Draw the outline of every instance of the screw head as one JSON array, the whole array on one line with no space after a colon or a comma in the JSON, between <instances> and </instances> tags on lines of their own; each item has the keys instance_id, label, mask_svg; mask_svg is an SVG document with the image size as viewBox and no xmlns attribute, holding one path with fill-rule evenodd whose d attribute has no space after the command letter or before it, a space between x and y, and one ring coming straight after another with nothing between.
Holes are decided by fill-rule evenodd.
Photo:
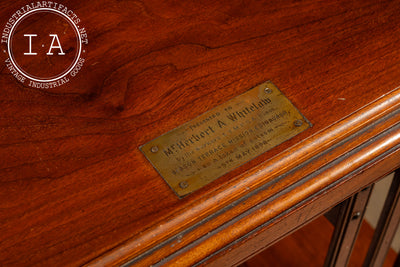
<instances>
[{"instance_id":1,"label":"screw head","mask_svg":"<svg viewBox=\"0 0 400 267\"><path fill-rule=\"evenodd\" d=\"M357 212L353 213L353 214L351 218L351 220L355 220L359 218L360 218L361 214L361 212Z\"/></svg>"},{"instance_id":2,"label":"screw head","mask_svg":"<svg viewBox=\"0 0 400 267\"><path fill-rule=\"evenodd\" d=\"M303 121L301 120L297 120L295 121L294 122L294 126L299 127L303 124Z\"/></svg>"},{"instance_id":3,"label":"screw head","mask_svg":"<svg viewBox=\"0 0 400 267\"><path fill-rule=\"evenodd\" d=\"M154 153L158 152L158 150L159 150L157 146L154 146L149 150Z\"/></svg>"},{"instance_id":4,"label":"screw head","mask_svg":"<svg viewBox=\"0 0 400 267\"><path fill-rule=\"evenodd\" d=\"M263 90L268 94L272 93L272 89L268 87L267 87Z\"/></svg>"},{"instance_id":5,"label":"screw head","mask_svg":"<svg viewBox=\"0 0 400 267\"><path fill-rule=\"evenodd\" d=\"M189 185L187 182L188 181L183 181L179 183L179 187L183 189L187 188Z\"/></svg>"}]
</instances>

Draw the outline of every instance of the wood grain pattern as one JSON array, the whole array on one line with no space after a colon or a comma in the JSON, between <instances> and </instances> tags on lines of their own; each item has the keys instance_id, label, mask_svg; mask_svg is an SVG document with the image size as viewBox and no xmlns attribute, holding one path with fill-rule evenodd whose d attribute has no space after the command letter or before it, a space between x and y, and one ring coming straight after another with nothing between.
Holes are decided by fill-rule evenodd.
<instances>
[{"instance_id":1,"label":"wood grain pattern","mask_svg":"<svg viewBox=\"0 0 400 267\"><path fill-rule=\"evenodd\" d=\"M265 191L273 190L280 187L281 192L276 192L274 196L270 196L267 200L254 207L251 213L244 213L244 217L234 220L211 235L209 235L189 250L171 259L173 264L182 265L191 265L198 261L219 250L245 235L253 229L277 220L278 217L283 215L301 203L305 206L310 202L316 201L321 195L326 194L340 183L342 184L341 193L336 196L319 203L318 209L325 211L330 207L337 204L340 200L345 198L364 186L387 173L382 173L368 177L363 177L358 183L356 188L343 184L353 182L357 179L355 173L362 172L362 167L370 164L375 165L376 158L380 155L386 152L390 153L390 148L398 146L400 137L400 125L397 125L393 132L381 137L373 143L369 142L364 148L347 153L350 154L339 161L327 165L313 173L307 176L301 176L302 179L296 184L290 186L282 190L278 181L277 185L268 187ZM311 218L321 213L316 209L303 214L299 214L305 222ZM386 161L386 172L392 171L399 166L399 161L391 163ZM295 177L302 174L300 171L294 173ZM292 179L285 178L285 180L296 181L296 178ZM395 167L388 168L392 163ZM350 176L353 180L349 182ZM217 264L214 266L222 266Z\"/></svg>"},{"instance_id":2,"label":"wood grain pattern","mask_svg":"<svg viewBox=\"0 0 400 267\"><path fill-rule=\"evenodd\" d=\"M400 106L400 92L392 90L400 85L399 6L398 1L249 1L245 3L240 1L108 1L98 0L87 2L71 0L64 3L78 14L87 28L89 39L87 59L79 75L65 86L44 90L24 87L13 78L3 64L0 71L0 260L4 266L45 265L119 264L136 257L146 263L154 263L198 239L259 203L279 192L336 158L341 157L371 137L388 130L398 118L394 111ZM312 123L314 127L242 166L180 201L139 151L139 146L264 81L271 79ZM26 3L22 1L2 1L0 5L0 25L4 25L9 16ZM322 152L328 153L292 176L275 179ZM369 159L398 145L397 135L392 135L387 145L367 153ZM328 148L357 133L353 141L329 154ZM193 256L189 262L193 263L218 248L208 247L197 258ZM387 122L373 129L366 126L387 115ZM267 194L258 194L257 189L269 182ZM238 231L243 234L257 226L250 223ZM239 205L235 200L252 197L248 204ZM339 177L338 173L323 181L331 184ZM4 62L8 55L0 51L0 61ZM227 235L226 244L237 236ZM294 203L284 200L285 208ZM266 219L264 212L257 215ZM311 195L312 189L303 192ZM223 242L214 245L221 247Z\"/></svg>"},{"instance_id":3,"label":"wood grain pattern","mask_svg":"<svg viewBox=\"0 0 400 267\"><path fill-rule=\"evenodd\" d=\"M370 184L378 177L386 176L389 169L396 169L400 160L400 153L397 151L387 156L386 159L379 161L368 168L364 171L360 171L357 175L350 177L330 188L326 191L321 192L304 203L302 203L285 212L278 217L266 223L254 231L248 234L207 259L203 264L209 266L226 266L239 264L250 258L281 239L300 227L326 212L332 205L331 203L338 203L346 197L360 190L360 185Z\"/></svg>"},{"instance_id":4,"label":"wood grain pattern","mask_svg":"<svg viewBox=\"0 0 400 267\"><path fill-rule=\"evenodd\" d=\"M290 267L321 267L324 263L324 257L328 249L330 238L333 232L333 226L323 215L310 223L264 251L257 255L240 266L241 267L281 266ZM361 226L360 232L356 241L352 256L348 266L351 267L361 267L368 250L368 244L371 242L374 230L364 219ZM383 266L384 267L391 267L395 261L397 253L391 248Z\"/></svg>"}]
</instances>

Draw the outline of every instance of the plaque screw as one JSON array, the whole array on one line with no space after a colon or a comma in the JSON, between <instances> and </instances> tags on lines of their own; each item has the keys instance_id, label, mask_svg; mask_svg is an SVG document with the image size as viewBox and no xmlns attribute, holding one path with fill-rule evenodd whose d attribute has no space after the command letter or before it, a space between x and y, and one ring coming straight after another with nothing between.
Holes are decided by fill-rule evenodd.
<instances>
[{"instance_id":1,"label":"plaque screw","mask_svg":"<svg viewBox=\"0 0 400 267\"><path fill-rule=\"evenodd\" d=\"M155 153L159 151L157 150L159 150L157 146L153 146L150 150L151 150L151 152Z\"/></svg>"},{"instance_id":2,"label":"plaque screw","mask_svg":"<svg viewBox=\"0 0 400 267\"><path fill-rule=\"evenodd\" d=\"M267 87L263 90L268 94L272 93L272 89L271 89L268 87Z\"/></svg>"},{"instance_id":3,"label":"plaque screw","mask_svg":"<svg viewBox=\"0 0 400 267\"><path fill-rule=\"evenodd\" d=\"M301 120L297 120L295 121L294 122L294 126L299 127L303 124L303 121Z\"/></svg>"},{"instance_id":4,"label":"plaque screw","mask_svg":"<svg viewBox=\"0 0 400 267\"><path fill-rule=\"evenodd\" d=\"M186 181L183 181L179 183L179 187L183 189L187 188L189 185Z\"/></svg>"}]
</instances>

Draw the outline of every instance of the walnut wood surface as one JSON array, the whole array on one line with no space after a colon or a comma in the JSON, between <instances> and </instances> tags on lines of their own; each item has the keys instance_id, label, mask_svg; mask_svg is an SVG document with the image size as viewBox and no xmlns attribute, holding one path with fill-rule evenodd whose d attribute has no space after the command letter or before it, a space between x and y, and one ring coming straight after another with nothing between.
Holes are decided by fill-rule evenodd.
<instances>
[{"instance_id":1,"label":"walnut wood surface","mask_svg":"<svg viewBox=\"0 0 400 267\"><path fill-rule=\"evenodd\" d=\"M397 148L396 152L389 153L384 157L367 165L362 169L345 171L348 173L337 174L335 168L320 173L321 176L327 175L325 182L329 180L334 181L333 183L319 191L313 190L312 180L303 189L297 190L297 188L281 197L278 201L272 198L272 201L267 199L264 203L261 203L262 207L253 214L242 219L242 223L249 225L253 223L251 218L256 218L258 223L262 223L261 227L259 227L223 248L219 253L215 253L204 262L210 266L216 266L234 265L242 262L253 255L284 237L299 227L311 221L316 217L328 211L329 208L337 204L347 197L355 193L365 186L369 185L399 167L400 157L400 152ZM292 198L297 199L297 203L293 205L289 204ZM191 261L192 257L187 258L181 257L180 260ZM352 166L351 160L341 166ZM331 175L337 175L342 178L336 179ZM207 241L211 243L209 239L199 245L204 245ZM359 154L361 159L361 154L365 154L365 150ZM276 209L276 208L282 209L280 213ZM275 215L271 216L272 212L280 215ZM299 198L298 194L304 195ZM232 230L234 226L230 225Z\"/></svg>"},{"instance_id":2,"label":"walnut wood surface","mask_svg":"<svg viewBox=\"0 0 400 267\"><path fill-rule=\"evenodd\" d=\"M400 3L396 1L179 1L105 1L64 1L65 5L74 10L86 26L89 38L88 53L84 67L76 78L64 86L45 90L24 87L13 78L3 64L0 69L0 262L5 266L47 265L120 264L137 256L137 264L153 264L189 244L295 183L330 162L345 155L370 138L389 130L400 118L395 112L400 105L400 92L393 89L400 85L400 16ZM180 201L139 151L139 146L266 80L272 80L280 89L313 124L312 128L273 149ZM183 259L183 264L194 264L267 220L266 214L258 212L260 220L238 227L238 232L200 250L188 257L176 257L176 263ZM377 146L370 146L366 157L356 162L365 163L399 144L398 132L392 132ZM27 3L23 1L2 1L0 5L0 25L4 25L11 14ZM311 189L283 198L281 212L315 191ZM338 180L341 173L335 172L317 185L316 191ZM327 153L294 172L295 167L323 152ZM388 117L373 128L367 127L384 116ZM0 61L4 62L8 55L0 51ZM340 146L331 153L325 152L333 145ZM268 191L255 191L266 183ZM340 142L352 136L351 140L342 146ZM233 202L244 197L250 201Z\"/></svg>"},{"instance_id":3,"label":"walnut wood surface","mask_svg":"<svg viewBox=\"0 0 400 267\"><path fill-rule=\"evenodd\" d=\"M242 267L261 267L259 266L270 267L282 266L289 267L321 267L324 263L326 253L328 249L333 231L333 226L323 215L287 237L251 259L239 266ZM361 267L368 250L368 245L371 241L375 230L364 220L361 226L360 232L356 241L352 255L348 267ZM391 248L382 267L392 267L396 259L396 252ZM290 251L290 257L288 257L288 251Z\"/></svg>"}]
</instances>

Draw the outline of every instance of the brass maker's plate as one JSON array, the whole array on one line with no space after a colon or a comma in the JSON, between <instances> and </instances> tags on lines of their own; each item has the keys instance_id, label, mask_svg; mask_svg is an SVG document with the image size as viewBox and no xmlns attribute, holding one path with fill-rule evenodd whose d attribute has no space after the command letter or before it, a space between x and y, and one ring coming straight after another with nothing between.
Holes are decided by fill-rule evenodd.
<instances>
[{"instance_id":1,"label":"brass maker's plate","mask_svg":"<svg viewBox=\"0 0 400 267\"><path fill-rule=\"evenodd\" d=\"M312 126L308 121L278 89L271 81L263 83L184 124L162 135L140 147L141 150L159 173L178 196L182 197L200 188L223 175L305 130Z\"/></svg>"}]
</instances>

